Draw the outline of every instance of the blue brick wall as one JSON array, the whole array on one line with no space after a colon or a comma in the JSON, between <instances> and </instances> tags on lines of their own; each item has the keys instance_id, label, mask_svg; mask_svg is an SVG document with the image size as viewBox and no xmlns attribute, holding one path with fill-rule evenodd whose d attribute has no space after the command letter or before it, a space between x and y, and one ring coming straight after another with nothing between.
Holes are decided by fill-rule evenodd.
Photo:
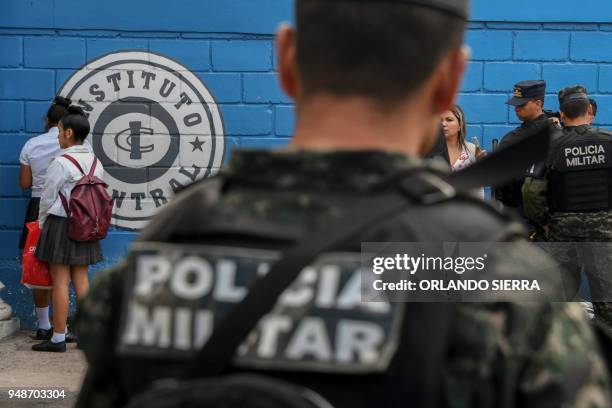
<instances>
[{"instance_id":1,"label":"blue brick wall","mask_svg":"<svg viewBox=\"0 0 612 408\"><path fill-rule=\"evenodd\" d=\"M272 70L272 41L258 40L245 41L241 40L227 40L225 41L215 41L212 45L212 64L215 71L245 71L249 72L258 71L264 72Z\"/></svg>"},{"instance_id":2,"label":"blue brick wall","mask_svg":"<svg viewBox=\"0 0 612 408\"><path fill-rule=\"evenodd\" d=\"M241 147L282 147L288 143L295 126L295 111L290 99L281 91L277 81L273 34L279 22L292 19L292 0L186 0L170 6L163 0L106 1L84 0L5 0L0 18L0 279L9 284L8 296L22 318L31 323L30 298L27 290L19 285L19 264L16 246L28 196L18 185L18 153L26 141L42 131L44 115L55 93L76 69L92 59L109 52L127 49L148 50L168 56L192 70L212 92L220 107L226 130L226 164L234 149ZM501 137L516 125L514 113L504 103L511 93L513 83L523 79L544 78L549 84L546 107L557 109L555 93L565 85L585 84L601 106L596 124L612 127L612 14L610 1L597 0L597 15L574 9L570 0L557 0L555 8L534 7L528 0L472 0L472 18L465 41L471 48L471 58L458 100L466 110L469 137L478 137L485 148L490 148L492 139ZM112 264L123 254L135 235L131 232L113 231L103 245L106 256L105 263L92 271Z\"/></svg>"},{"instance_id":3,"label":"blue brick wall","mask_svg":"<svg viewBox=\"0 0 612 408\"><path fill-rule=\"evenodd\" d=\"M471 24L465 41L472 48L472 56L458 101L465 108L471 131L478 132L482 127L482 145L489 148L492 139L501 137L518 122L512 110L503 104L504 100L511 96L512 84L523 79L545 79L548 85L546 103L546 108L558 110L557 93L562 87L579 84L585 85L600 107L596 122L598 126L612 127L611 116L608 109L609 95L612 91L612 56L610 24L568 24L479 22Z\"/></svg>"}]
</instances>

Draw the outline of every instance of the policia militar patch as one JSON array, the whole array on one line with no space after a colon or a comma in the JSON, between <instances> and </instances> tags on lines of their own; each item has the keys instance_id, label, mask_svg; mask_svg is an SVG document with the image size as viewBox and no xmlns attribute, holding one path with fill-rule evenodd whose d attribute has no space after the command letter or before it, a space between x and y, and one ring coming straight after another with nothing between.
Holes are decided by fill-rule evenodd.
<instances>
[{"instance_id":1,"label":"policia militar patch","mask_svg":"<svg viewBox=\"0 0 612 408\"><path fill-rule=\"evenodd\" d=\"M405 304L382 302L362 303L361 253L330 253L319 256L316 262L302 270L299 276L278 300L273 311L261 319L257 328L241 343L233 363L237 366L298 371L312 371L357 374L384 372L388 367L398 345ZM281 256L280 252L241 248L151 243L136 243L128 259L127 269L134 272L126 275L124 302L122 306L118 351L119 355L153 359L190 360L210 337L216 325L233 306L244 298L250 285L259 277L264 276Z\"/></svg>"}]
</instances>

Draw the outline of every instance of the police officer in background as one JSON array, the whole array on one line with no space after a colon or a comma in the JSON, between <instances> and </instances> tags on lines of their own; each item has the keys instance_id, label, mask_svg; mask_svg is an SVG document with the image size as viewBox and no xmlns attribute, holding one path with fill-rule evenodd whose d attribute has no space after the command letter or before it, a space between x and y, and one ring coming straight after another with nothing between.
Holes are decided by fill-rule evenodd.
<instances>
[{"instance_id":1,"label":"police officer in background","mask_svg":"<svg viewBox=\"0 0 612 408\"><path fill-rule=\"evenodd\" d=\"M519 238L520 227L483 201L445 189L444 172L419 159L432 148L438 135L439 115L453 105L467 59L462 42L469 4L465 0L296 0L296 29L283 25L276 39L281 87L295 100L297 117L295 134L288 151L235 151L230 165L217 177L197 183L184 191L146 227L125 263L98 275L78 312L78 334L89 364L87 379L79 397L80 407L119 406L148 388L154 380L179 374L214 330L222 312L243 299L253 275L268 270L277 253L346 216L362 200L383 198L397 190L401 175L414 174L429 187L406 198L406 207L334 247L326 256L329 268L325 274L319 268L306 268L293 289L278 299L277 305L237 352L229 371L263 374L311 389L336 407L411 406L410 390L420 386L425 371L438 360L442 367L431 406L520 406L525 407L610 406L608 380L591 331L578 305L537 303L518 304L456 304L446 334L421 341L438 322L410 312L416 308L435 309L440 305L361 303L358 275L343 276L351 254L359 256L362 242L506 241L509 249L499 266L508 273L518 269L546 281L546 271L555 267L551 259ZM186 283L186 274L193 270L215 274L213 292L209 279ZM417 362L421 355L433 355L430 361ZM446 347L430 353L440 340Z\"/></svg>"},{"instance_id":2,"label":"police officer in background","mask_svg":"<svg viewBox=\"0 0 612 408\"><path fill-rule=\"evenodd\" d=\"M569 285L572 291L576 291L579 283L581 266L583 265L588 278L596 319L612 329L612 247L604 242L612 241L612 133L606 130L592 128L590 103L586 88L580 86L564 88L559 93L560 110L564 126L562 134L552 140L544 176L526 179L523 189L526 204L525 211L530 218L546 229L552 241L563 243L580 243L576 245L563 245L560 249L561 260L571 275Z\"/></svg>"},{"instance_id":3,"label":"police officer in background","mask_svg":"<svg viewBox=\"0 0 612 408\"><path fill-rule=\"evenodd\" d=\"M524 123L504 136L499 143L498 150L503 148L527 137L536 137L549 130L550 122L543 110L546 87L546 82L542 80L528 80L517 83L514 87L514 96L505 103L514 107L517 118ZM528 229L529 235L532 239L537 240L542 236L541 232L533 222L526 217L523 208L523 200L521 190L525 177L521 177L505 185L495 189L495 198L502 203L504 208L510 209L521 218ZM527 169L526 175L535 169Z\"/></svg>"}]
</instances>

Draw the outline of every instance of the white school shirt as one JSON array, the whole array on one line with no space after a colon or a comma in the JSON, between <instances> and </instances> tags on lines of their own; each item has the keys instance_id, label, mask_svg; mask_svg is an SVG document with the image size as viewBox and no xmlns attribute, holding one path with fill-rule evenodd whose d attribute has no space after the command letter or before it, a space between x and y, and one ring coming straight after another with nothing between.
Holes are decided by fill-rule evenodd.
<instances>
[{"instance_id":1,"label":"white school shirt","mask_svg":"<svg viewBox=\"0 0 612 408\"><path fill-rule=\"evenodd\" d=\"M47 170L47 176L41 196L39 214L39 220L41 229L49 213L61 217L67 217L59 195L60 191L69 201L72 189L83 176L77 167L69 160L60 156L64 154L68 154L78 161L86 175L88 173L95 157L88 146L82 145L77 145L61 150L58 156L52 160ZM98 159L94 173L95 176L103 180L104 172L104 168Z\"/></svg>"},{"instance_id":2,"label":"white school shirt","mask_svg":"<svg viewBox=\"0 0 612 408\"><path fill-rule=\"evenodd\" d=\"M48 132L30 139L26 143L23 147L20 154L19 159L20 164L31 167L32 175L32 185L31 192L32 197L40 197L44 186L47 170L52 159L60 154L61 150L58 139L59 131L57 127L51 127ZM91 151L93 151L88 141L83 144Z\"/></svg>"},{"instance_id":3,"label":"white school shirt","mask_svg":"<svg viewBox=\"0 0 612 408\"><path fill-rule=\"evenodd\" d=\"M52 159L60 153L60 147L58 139L59 131L57 127L51 127L48 132L28 140L22 149L19 158L20 164L31 167L32 175L32 197L40 197L44 186L47 169Z\"/></svg>"}]
</instances>

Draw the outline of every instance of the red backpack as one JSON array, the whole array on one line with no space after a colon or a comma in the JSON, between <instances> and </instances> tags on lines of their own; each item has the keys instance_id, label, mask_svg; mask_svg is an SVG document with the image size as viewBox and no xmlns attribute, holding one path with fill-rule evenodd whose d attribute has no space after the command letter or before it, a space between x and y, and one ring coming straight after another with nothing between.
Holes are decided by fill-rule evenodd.
<instances>
[{"instance_id":1,"label":"red backpack","mask_svg":"<svg viewBox=\"0 0 612 408\"><path fill-rule=\"evenodd\" d=\"M113 201L107 191L108 184L93 175L98 161L96 157L87 176L78 162L78 161L66 154L61 156L72 162L79 170L83 176L71 190L70 199L69 204L64 195L60 191L60 197L68 218L68 237L75 241L84 242L97 241L106 237L111 219L113 205Z\"/></svg>"}]
</instances>

